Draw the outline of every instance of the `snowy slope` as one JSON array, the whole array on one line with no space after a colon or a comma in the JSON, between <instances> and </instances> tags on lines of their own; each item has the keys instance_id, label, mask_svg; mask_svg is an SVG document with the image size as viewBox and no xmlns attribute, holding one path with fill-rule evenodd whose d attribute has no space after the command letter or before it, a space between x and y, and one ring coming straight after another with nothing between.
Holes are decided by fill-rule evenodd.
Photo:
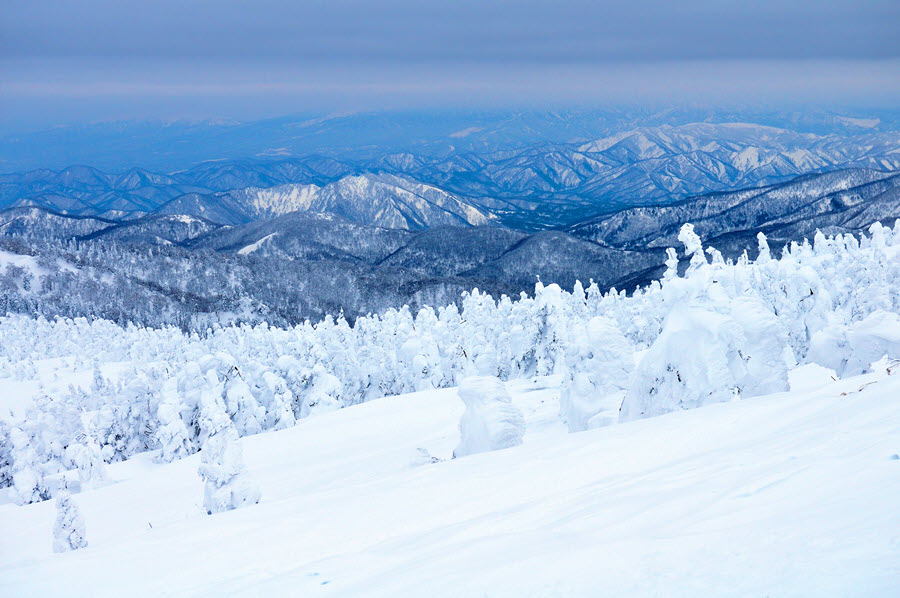
<instances>
[{"instance_id":1,"label":"snowy slope","mask_svg":"<svg viewBox=\"0 0 900 598\"><path fill-rule=\"evenodd\" d=\"M308 196L306 203L295 208L316 212L336 214L357 223L397 229L413 230L442 225L480 225L490 223L495 217L482 208L478 207L464 199L432 186L405 178L391 175L364 174L356 176L349 176L328 185Z\"/></svg>"},{"instance_id":2,"label":"snowy slope","mask_svg":"<svg viewBox=\"0 0 900 598\"><path fill-rule=\"evenodd\" d=\"M791 240L814 236L816 230L820 229L830 234L856 232L853 227L865 228L875 221L893 219L897 211L896 200L900 177L895 173L873 170L857 169L806 175L781 184L726 193L711 193L669 205L632 208L575 225L569 229L574 234L608 246L633 249L671 246L677 238L678 231L684 222L695 223L698 234L723 249L727 238L740 237L745 244L761 229L770 237Z\"/></svg>"},{"instance_id":3,"label":"snowy slope","mask_svg":"<svg viewBox=\"0 0 900 598\"><path fill-rule=\"evenodd\" d=\"M510 384L515 403L526 413L528 428L522 447L424 465L417 448L445 460L458 440L457 422L463 408L453 388L388 398L302 421L295 428L243 439L248 467L263 489L260 505L209 517L200 511L199 455L167 465L156 465L148 455L110 467L115 484L74 496L86 520L89 548L60 555L51 554L52 502L0 508L0 594L7 596L494 596L697 595L771 595L886 596L900 592L900 409L900 375L887 375L884 366L865 376L834 382L820 367L808 366L793 373L792 392L727 403L576 434L567 434L555 418L555 390L523 382Z\"/></svg>"},{"instance_id":4,"label":"snowy slope","mask_svg":"<svg viewBox=\"0 0 900 598\"><path fill-rule=\"evenodd\" d=\"M248 187L217 193L213 195L189 194L177 198L160 207L159 212L197 215L223 224L234 225L278 216L299 211L305 212L335 214L355 223L394 229L414 230L443 225L472 226L486 224L496 220L496 216L466 199L424 183L395 175L366 173L361 175L347 176L321 187L314 184L289 184L268 188Z\"/></svg>"}]
</instances>

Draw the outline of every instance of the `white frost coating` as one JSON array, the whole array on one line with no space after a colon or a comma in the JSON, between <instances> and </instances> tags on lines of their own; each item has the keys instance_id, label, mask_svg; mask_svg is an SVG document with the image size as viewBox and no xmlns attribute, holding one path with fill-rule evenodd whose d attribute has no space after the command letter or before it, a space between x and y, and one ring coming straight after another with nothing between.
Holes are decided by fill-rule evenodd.
<instances>
[{"instance_id":1,"label":"white frost coating","mask_svg":"<svg viewBox=\"0 0 900 598\"><path fill-rule=\"evenodd\" d=\"M87 546L86 534L84 521L77 507L66 492L57 497L57 516L53 530L53 550L57 553L80 549Z\"/></svg>"},{"instance_id":2,"label":"white frost coating","mask_svg":"<svg viewBox=\"0 0 900 598\"><path fill-rule=\"evenodd\" d=\"M775 317L761 302L748 298L742 298L724 306L716 292L710 292L711 298L701 297L689 304L675 309L667 318L662 332L639 365L621 408L619 421L627 421L731 400L739 395L749 397L788 389L787 369L781 354L787 340Z\"/></svg>"},{"instance_id":3,"label":"white frost coating","mask_svg":"<svg viewBox=\"0 0 900 598\"><path fill-rule=\"evenodd\" d=\"M335 376L329 373L322 364L314 364L312 375L312 383L308 393L304 396L307 413L312 414L320 414L334 411L342 407L339 401L336 397L340 394L341 385L340 380Z\"/></svg>"},{"instance_id":4,"label":"white frost coating","mask_svg":"<svg viewBox=\"0 0 900 598\"><path fill-rule=\"evenodd\" d=\"M571 338L566 354L568 373L564 381L560 397L560 416L567 425L570 433L613 423L617 420L623 392L627 389L634 366L634 350L632 345L616 326L614 321L603 317L593 317L585 329L576 330Z\"/></svg>"},{"instance_id":5,"label":"white frost coating","mask_svg":"<svg viewBox=\"0 0 900 598\"><path fill-rule=\"evenodd\" d=\"M886 356L891 359L900 359L900 315L883 311L877 311L852 326L848 335L852 352L846 374L853 375L870 371L871 364Z\"/></svg>"},{"instance_id":6,"label":"white frost coating","mask_svg":"<svg viewBox=\"0 0 900 598\"><path fill-rule=\"evenodd\" d=\"M77 468L80 483L80 487L82 491L100 486L107 481L106 465L102 458L100 448L93 439L88 437L84 442L77 442L70 445L66 448L66 457L73 466Z\"/></svg>"},{"instance_id":7,"label":"white frost coating","mask_svg":"<svg viewBox=\"0 0 900 598\"><path fill-rule=\"evenodd\" d=\"M201 451L201 464L198 472L204 483L204 509L210 514L234 509L259 502L261 492L251 482L245 466L238 433L227 413L222 398L222 387L214 382L215 372L209 371L210 385L202 392L199 423L204 439Z\"/></svg>"},{"instance_id":8,"label":"white frost coating","mask_svg":"<svg viewBox=\"0 0 900 598\"><path fill-rule=\"evenodd\" d=\"M237 378L229 381L225 394L225 400L226 408L241 436L245 436L259 433L264 429L265 419L265 410L255 399L248 384L241 379Z\"/></svg>"},{"instance_id":9,"label":"white frost coating","mask_svg":"<svg viewBox=\"0 0 900 598\"><path fill-rule=\"evenodd\" d=\"M237 431L230 423L208 438L201 452L201 462L199 474L204 483L204 496L203 505L208 514L212 514L234 509L259 502L261 495L259 488L253 484L247 472Z\"/></svg>"},{"instance_id":10,"label":"white frost coating","mask_svg":"<svg viewBox=\"0 0 900 598\"><path fill-rule=\"evenodd\" d=\"M681 227L678 238L685 246L685 251L687 255L692 255L689 268L689 273L707 264L706 258L703 253L703 249L700 237L695 233L693 224L687 223Z\"/></svg>"},{"instance_id":11,"label":"white frost coating","mask_svg":"<svg viewBox=\"0 0 900 598\"><path fill-rule=\"evenodd\" d=\"M757 233L758 247L758 251L757 264L765 264L771 260L771 255L766 236L761 232Z\"/></svg>"},{"instance_id":12,"label":"white frost coating","mask_svg":"<svg viewBox=\"0 0 900 598\"><path fill-rule=\"evenodd\" d=\"M158 461L166 463L186 457L192 453L192 447L189 434L181 415L181 408L178 403L177 384L175 380L170 380L165 385L163 391L163 400L158 407L157 416L158 424L156 432L156 439L160 446L160 453L157 457Z\"/></svg>"},{"instance_id":13,"label":"white frost coating","mask_svg":"<svg viewBox=\"0 0 900 598\"><path fill-rule=\"evenodd\" d=\"M525 430L525 421L521 412L513 405L503 382L496 377L479 376L464 379L459 386L458 395L467 407L459 423L461 441L454 451L454 457L458 457L516 446L522 443Z\"/></svg>"},{"instance_id":14,"label":"white frost coating","mask_svg":"<svg viewBox=\"0 0 900 598\"><path fill-rule=\"evenodd\" d=\"M50 492L39 469L40 465L35 449L29 437L18 426L13 426L9 433L13 461L12 472L12 484L10 496L17 505L23 505L50 499Z\"/></svg>"},{"instance_id":15,"label":"white frost coating","mask_svg":"<svg viewBox=\"0 0 900 598\"><path fill-rule=\"evenodd\" d=\"M894 317L875 312L900 314L900 224L889 228L875 224L866 236L816 234L813 243L792 243L772 257L763 239L759 260L743 256L735 263L725 263L715 251L711 260L678 277L675 252L669 252L665 277L631 293L575 285L572 294L554 285L536 285L535 296L497 300L480 291L464 294L461 304L413 313L408 307L360 318L351 326L341 318L284 329L265 325L217 327L200 336L171 328L122 327L104 320L30 318L13 315L0 318L0 377L8 397L0 417L11 417L5 451L0 439L0 481L5 498L21 503L45 501L64 474L72 478L82 456L65 449L89 438L99 443L103 460L112 463L153 451L171 458L197 451L210 433L199 418L203 393L220 402L241 436L291 426L301 417L390 395L454 386L467 376L491 374L507 381L556 373L561 379L591 368L575 359L591 317L607 316L642 355L667 330L654 353L665 364L690 369L691 353L706 350L698 339L722 340L726 359L727 378L710 377L710 388L678 388L688 400L675 408L708 402L710 396L726 397L778 390L783 381L781 355L790 365L816 362L842 374L866 369L884 353L895 355ZM685 341L678 345L671 338L676 321L690 316L702 321L695 332L685 323ZM587 427L612 420L604 410ZM659 412L672 408L671 396L664 394ZM686 231L684 237L695 252L701 247ZM670 342L676 361L663 349Z\"/></svg>"},{"instance_id":16,"label":"white frost coating","mask_svg":"<svg viewBox=\"0 0 900 598\"><path fill-rule=\"evenodd\" d=\"M864 319L849 326L833 321L827 326L813 335L808 360L833 370L841 377L855 376L870 371L872 364L884 357L891 359L900 359L900 316L894 313L879 310L872 313Z\"/></svg>"}]
</instances>

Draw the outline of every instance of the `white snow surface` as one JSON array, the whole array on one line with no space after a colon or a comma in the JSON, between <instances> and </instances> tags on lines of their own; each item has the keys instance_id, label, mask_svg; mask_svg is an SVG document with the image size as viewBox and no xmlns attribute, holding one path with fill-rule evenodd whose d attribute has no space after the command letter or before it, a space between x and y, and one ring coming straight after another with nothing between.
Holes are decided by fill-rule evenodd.
<instances>
[{"instance_id":1,"label":"white snow surface","mask_svg":"<svg viewBox=\"0 0 900 598\"><path fill-rule=\"evenodd\" d=\"M473 290L455 307L392 310L348 324L342 318L289 328L230 326L188 335L175 328L147 329L82 319L0 318L0 482L0 519L0 596L328 595L332 596L897 595L900 580L900 229L875 225L862 237L816 235L812 243L794 243L776 259L760 233L760 258L728 264L686 224L679 234L691 262L682 278L672 249L662 279L630 295L576 285L572 293L538 282L534 297L499 301ZM61 491L73 493L90 545L65 554L52 554L53 502Z\"/></svg>"},{"instance_id":2,"label":"white snow surface","mask_svg":"<svg viewBox=\"0 0 900 598\"><path fill-rule=\"evenodd\" d=\"M569 435L556 417L556 378L509 384L513 401L526 415L528 429L522 446L450 460L463 405L452 388L387 398L300 421L294 428L242 438L247 465L262 487L260 504L211 516L201 512L202 486L196 474L200 454L168 464L156 464L149 453L109 467L114 483L76 496L91 540L87 548L62 554L52 553L53 502L0 507L0 596L490 596L886 596L900 593L900 374L887 375L884 361L872 374L835 381L818 365L791 372L793 391L700 408ZM444 461L421 465L416 456L420 447Z\"/></svg>"},{"instance_id":3,"label":"white snow surface","mask_svg":"<svg viewBox=\"0 0 900 598\"><path fill-rule=\"evenodd\" d=\"M256 251L262 246L265 242L278 234L277 232L265 236L257 241L242 248L236 252L240 255L247 255Z\"/></svg>"}]
</instances>

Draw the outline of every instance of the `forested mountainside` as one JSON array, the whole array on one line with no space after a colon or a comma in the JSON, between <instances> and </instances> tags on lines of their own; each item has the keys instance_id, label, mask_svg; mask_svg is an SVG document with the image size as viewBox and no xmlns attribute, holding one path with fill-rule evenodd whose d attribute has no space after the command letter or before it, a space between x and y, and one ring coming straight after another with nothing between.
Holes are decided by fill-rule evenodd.
<instances>
[{"instance_id":1,"label":"forested mountainside","mask_svg":"<svg viewBox=\"0 0 900 598\"><path fill-rule=\"evenodd\" d=\"M737 258L745 250L755 256L755 230L766 231L776 252L790 239L812 238L818 228L829 234L859 233L875 222L890 222L898 213L898 175L874 170L854 169L800 177L789 182L737 192L699 196L668 206L633 208L558 231L523 232L499 226L438 226L421 230L365 225L331 213L293 211L230 227L199 216L153 214L125 220L62 214L35 207L0 210L0 273L6 310L68 316L82 315L157 325L169 323L201 328L212 322L261 321L284 325L343 312L350 319L404 305L444 304L457 301L461 293L476 287L496 297L531 292L537 279L571 289L579 279L585 286L594 280L602 291L613 287L630 291L662 274L666 247L674 245L681 224L693 221L702 240L718 244L726 257Z\"/></svg>"}]
</instances>

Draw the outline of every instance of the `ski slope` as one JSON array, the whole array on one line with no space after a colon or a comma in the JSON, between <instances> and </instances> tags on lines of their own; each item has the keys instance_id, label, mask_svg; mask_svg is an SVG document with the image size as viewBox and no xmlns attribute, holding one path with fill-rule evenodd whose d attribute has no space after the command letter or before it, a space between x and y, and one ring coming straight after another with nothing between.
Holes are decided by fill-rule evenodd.
<instances>
[{"instance_id":1,"label":"ski slope","mask_svg":"<svg viewBox=\"0 0 900 598\"><path fill-rule=\"evenodd\" d=\"M88 548L62 554L51 552L54 502L0 506L0 596L431 596L515 597L528 596L887 596L900 594L900 369L890 374L883 360L872 373L838 381L814 364L791 372L792 391L726 403L570 434L558 418L558 378L509 382L507 388L528 422L523 446L451 460L463 407L452 388L386 398L299 421L294 428L242 438L245 460L263 495L260 504L208 517L201 509L203 487L198 476L199 454L168 464L156 464L149 453L109 466L110 484L73 496L86 522Z\"/></svg>"}]
</instances>

